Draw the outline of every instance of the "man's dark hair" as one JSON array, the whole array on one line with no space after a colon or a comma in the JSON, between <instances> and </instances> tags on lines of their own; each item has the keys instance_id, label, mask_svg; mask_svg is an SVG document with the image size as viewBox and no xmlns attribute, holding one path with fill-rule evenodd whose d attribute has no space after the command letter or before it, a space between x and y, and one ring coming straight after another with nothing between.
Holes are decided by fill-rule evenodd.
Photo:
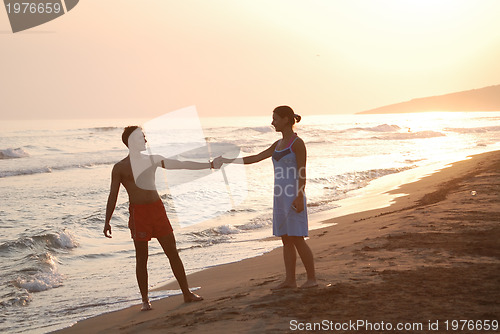
<instances>
[{"instance_id":1,"label":"man's dark hair","mask_svg":"<svg viewBox=\"0 0 500 334\"><path fill-rule=\"evenodd\" d=\"M130 134L136 130L137 129L141 127L137 126L128 126L126 127L125 127L123 132L122 135L122 140L124 144L128 147L128 141Z\"/></svg>"}]
</instances>

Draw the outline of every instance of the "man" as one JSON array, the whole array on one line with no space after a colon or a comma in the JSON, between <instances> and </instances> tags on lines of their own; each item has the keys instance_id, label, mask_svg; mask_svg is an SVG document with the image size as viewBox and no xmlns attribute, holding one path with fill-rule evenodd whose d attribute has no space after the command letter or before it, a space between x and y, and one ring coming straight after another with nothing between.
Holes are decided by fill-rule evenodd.
<instances>
[{"instance_id":1,"label":"man","mask_svg":"<svg viewBox=\"0 0 500 334\"><path fill-rule=\"evenodd\" d=\"M129 226L134 243L136 254L136 275L142 299L142 311L150 310L151 306L148 296L148 275L147 271L148 249L148 241L154 237L158 240L170 262L172 270L181 288L185 302L201 301L203 298L189 290L184 267L177 250L174 235L164 207L155 186L155 172L157 167L169 169L193 169L220 168L222 163L220 157L209 163L201 163L166 159L158 155L153 156L140 153L146 150L146 139L141 129L137 126L129 126L124 129L122 140L129 150L129 155L114 165L112 172L110 192L107 203L105 224L103 232L106 237L111 238L111 230L110 221L116 205L119 189L121 184L126 188L129 198L129 209L130 213Z\"/></svg>"}]
</instances>

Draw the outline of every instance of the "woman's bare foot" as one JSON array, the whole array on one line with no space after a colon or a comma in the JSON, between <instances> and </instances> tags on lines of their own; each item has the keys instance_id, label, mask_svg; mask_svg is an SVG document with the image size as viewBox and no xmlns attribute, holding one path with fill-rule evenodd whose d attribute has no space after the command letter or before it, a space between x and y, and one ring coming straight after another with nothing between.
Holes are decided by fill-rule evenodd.
<instances>
[{"instance_id":1,"label":"woman's bare foot","mask_svg":"<svg viewBox=\"0 0 500 334\"><path fill-rule=\"evenodd\" d=\"M316 279L308 279L304 284L300 286L300 289L304 289L313 288L318 286Z\"/></svg>"},{"instance_id":2,"label":"woman's bare foot","mask_svg":"<svg viewBox=\"0 0 500 334\"><path fill-rule=\"evenodd\" d=\"M191 292L188 293L190 294L184 295L184 299L185 303L187 303L201 301L203 300L203 297L200 296Z\"/></svg>"},{"instance_id":3,"label":"woman's bare foot","mask_svg":"<svg viewBox=\"0 0 500 334\"><path fill-rule=\"evenodd\" d=\"M277 286L273 288L270 289L273 290L289 289L293 289L297 288L296 282L292 282L292 283L285 281L283 282Z\"/></svg>"}]
</instances>

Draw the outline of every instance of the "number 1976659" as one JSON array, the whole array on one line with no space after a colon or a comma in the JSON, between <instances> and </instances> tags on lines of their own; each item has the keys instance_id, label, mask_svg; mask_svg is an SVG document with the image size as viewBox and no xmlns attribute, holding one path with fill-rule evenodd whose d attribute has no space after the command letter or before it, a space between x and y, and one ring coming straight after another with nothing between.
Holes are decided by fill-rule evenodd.
<instances>
[{"instance_id":1,"label":"number 1976659","mask_svg":"<svg viewBox=\"0 0 500 334\"><path fill-rule=\"evenodd\" d=\"M499 324L498 320L476 320L478 321L470 320L446 320L445 322L446 330L461 331L469 330L470 331L487 331L491 330L495 331L499 329Z\"/></svg>"},{"instance_id":2,"label":"number 1976659","mask_svg":"<svg viewBox=\"0 0 500 334\"><path fill-rule=\"evenodd\" d=\"M50 14L54 13L57 14L62 11L61 5L58 3L47 3L27 2L23 2L17 3L7 3L6 6L8 14L14 13L15 14L44 14L42 13Z\"/></svg>"}]
</instances>

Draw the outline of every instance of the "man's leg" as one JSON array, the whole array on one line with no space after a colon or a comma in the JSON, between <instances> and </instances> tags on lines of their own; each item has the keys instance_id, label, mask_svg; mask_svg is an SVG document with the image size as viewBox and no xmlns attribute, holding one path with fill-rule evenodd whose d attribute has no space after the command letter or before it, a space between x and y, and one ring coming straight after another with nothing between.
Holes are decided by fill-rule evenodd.
<instances>
[{"instance_id":1,"label":"man's leg","mask_svg":"<svg viewBox=\"0 0 500 334\"><path fill-rule=\"evenodd\" d=\"M311 250L304 239L304 237L300 237L291 237L299 255L303 263L306 270L307 276L307 281L300 288L307 288L314 287L318 285L316 280L313 255Z\"/></svg>"},{"instance_id":2,"label":"man's leg","mask_svg":"<svg viewBox=\"0 0 500 334\"><path fill-rule=\"evenodd\" d=\"M283 245L283 255L285 267L285 281L278 285L275 289L296 288L295 270L296 264L296 253L295 246L292 239L287 235L281 236Z\"/></svg>"},{"instance_id":3,"label":"man's leg","mask_svg":"<svg viewBox=\"0 0 500 334\"><path fill-rule=\"evenodd\" d=\"M148 241L134 241L135 248L136 254L136 275L143 303L148 302L148 274L147 270L148 252Z\"/></svg>"},{"instance_id":4,"label":"man's leg","mask_svg":"<svg viewBox=\"0 0 500 334\"><path fill-rule=\"evenodd\" d=\"M184 297L184 302L200 301L204 299L196 294L195 294L190 291L188 285L184 267L177 250L175 238L173 233L169 233L168 235L157 238L164 251L169 260L172 270L178 282Z\"/></svg>"}]
</instances>

